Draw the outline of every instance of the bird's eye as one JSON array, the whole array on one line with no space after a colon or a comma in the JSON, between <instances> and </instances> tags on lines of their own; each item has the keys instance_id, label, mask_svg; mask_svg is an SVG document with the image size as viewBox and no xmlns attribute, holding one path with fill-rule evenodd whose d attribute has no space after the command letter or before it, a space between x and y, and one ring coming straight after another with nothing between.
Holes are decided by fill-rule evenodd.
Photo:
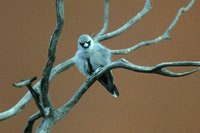
<instances>
[{"instance_id":1,"label":"bird's eye","mask_svg":"<svg viewBox=\"0 0 200 133\"><path fill-rule=\"evenodd\" d=\"M79 42L80 45L83 46L84 46L84 43Z\"/></svg>"}]
</instances>

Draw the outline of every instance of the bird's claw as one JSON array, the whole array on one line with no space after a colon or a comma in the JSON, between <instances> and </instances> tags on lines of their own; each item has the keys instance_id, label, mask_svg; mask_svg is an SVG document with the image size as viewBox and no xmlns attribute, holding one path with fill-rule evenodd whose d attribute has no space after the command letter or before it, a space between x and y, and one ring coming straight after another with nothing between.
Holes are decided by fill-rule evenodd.
<instances>
[{"instance_id":1,"label":"bird's claw","mask_svg":"<svg viewBox=\"0 0 200 133\"><path fill-rule=\"evenodd\" d=\"M95 72L92 73L96 75L104 68L102 67L98 67L95 71Z\"/></svg>"},{"instance_id":2,"label":"bird's claw","mask_svg":"<svg viewBox=\"0 0 200 133\"><path fill-rule=\"evenodd\" d=\"M103 68L104 67L101 67L97 68L89 77L88 75L87 81L89 81L93 79L94 79L94 78Z\"/></svg>"}]
</instances>

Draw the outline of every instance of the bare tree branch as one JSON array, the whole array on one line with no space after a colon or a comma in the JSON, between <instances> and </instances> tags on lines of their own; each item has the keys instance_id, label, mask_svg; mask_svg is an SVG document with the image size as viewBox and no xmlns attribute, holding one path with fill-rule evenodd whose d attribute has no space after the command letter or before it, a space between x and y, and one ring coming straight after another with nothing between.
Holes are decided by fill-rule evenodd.
<instances>
[{"instance_id":1,"label":"bare tree branch","mask_svg":"<svg viewBox=\"0 0 200 133\"><path fill-rule=\"evenodd\" d=\"M40 112L37 112L37 113L30 117L26 126L24 130L24 133L32 133L33 126L35 121L39 119L40 117L41 119L41 115L42 116Z\"/></svg>"},{"instance_id":2,"label":"bare tree branch","mask_svg":"<svg viewBox=\"0 0 200 133\"><path fill-rule=\"evenodd\" d=\"M183 61L171 62L167 62L161 63L155 66L142 66L131 63L124 59L119 60L115 62L111 68L122 68L127 69L132 71L144 73L157 74L165 76L174 77L180 77L185 76L191 74L200 70L200 68L195 69L190 71L179 73L173 72L169 70L166 69L166 67L170 67L177 66L182 67L182 66L186 67L196 66L200 66L200 61Z\"/></svg>"},{"instance_id":3,"label":"bare tree branch","mask_svg":"<svg viewBox=\"0 0 200 133\"><path fill-rule=\"evenodd\" d=\"M150 0L146 0L144 7L138 14L131 19L125 24L121 27L114 31L109 33L97 36L94 38L95 40L101 42L99 41L103 41L114 37L122 33L127 30L137 22L151 10L151 4Z\"/></svg>"},{"instance_id":4,"label":"bare tree branch","mask_svg":"<svg viewBox=\"0 0 200 133\"><path fill-rule=\"evenodd\" d=\"M8 110L0 113L0 121L5 120L15 115L21 111L22 111L22 110L27 104L31 99L32 97L30 93L31 92L27 92L17 104ZM62 72L68 69L72 66L74 65L74 61L73 58L70 58L70 59L59 64L52 69L50 76L50 81L52 80L58 75ZM33 89L37 91L40 90L40 81L38 81L33 87Z\"/></svg>"},{"instance_id":5,"label":"bare tree branch","mask_svg":"<svg viewBox=\"0 0 200 133\"><path fill-rule=\"evenodd\" d=\"M30 85L28 86L30 91L36 102L36 104L41 113L42 117L44 117L43 121L42 122L37 130L37 132L41 133L49 133L52 126L51 123L53 123L53 107L48 93L49 89L49 82L50 76L56 57L56 48L61 32L63 28L64 22L64 0L56 0L56 10L57 20L56 27L52 36L51 37L51 38L48 50L48 60L46 64L45 68L43 72L40 86L41 92L41 100L38 95L34 95L36 94L35 92ZM33 125L32 123L31 127ZM36 120L35 118L34 121ZM29 129L31 129L30 127Z\"/></svg>"},{"instance_id":6,"label":"bare tree branch","mask_svg":"<svg viewBox=\"0 0 200 133\"><path fill-rule=\"evenodd\" d=\"M40 97L41 97L40 93L39 93L33 89L31 85L29 85L27 86L36 104L41 113L43 113L43 104L41 102ZM43 116L45 115L43 114L42 114Z\"/></svg>"},{"instance_id":7,"label":"bare tree branch","mask_svg":"<svg viewBox=\"0 0 200 133\"><path fill-rule=\"evenodd\" d=\"M40 95L41 97L40 93L33 89L32 84L33 81L36 80L36 77L34 77L29 80L25 80L19 83L12 84L16 87L20 87L27 86L27 87L29 90L32 96L33 97L36 104L41 113L43 113L43 105L40 99Z\"/></svg>"},{"instance_id":8,"label":"bare tree branch","mask_svg":"<svg viewBox=\"0 0 200 133\"><path fill-rule=\"evenodd\" d=\"M107 31L109 20L109 0L104 0L104 22L103 27L100 31L95 37L100 36L104 34L105 34L106 30Z\"/></svg>"},{"instance_id":9,"label":"bare tree branch","mask_svg":"<svg viewBox=\"0 0 200 133\"><path fill-rule=\"evenodd\" d=\"M46 64L45 68L42 75L41 84L41 98L44 108L49 108L50 110L50 115L51 113L52 106L51 101L48 94L49 86L49 79L52 68L56 58L56 48L58 41L59 38L64 24L64 1L62 0L56 0L56 5L57 21L55 30L51 38L48 50L48 60ZM43 111L42 114L44 113Z\"/></svg>"},{"instance_id":10,"label":"bare tree branch","mask_svg":"<svg viewBox=\"0 0 200 133\"><path fill-rule=\"evenodd\" d=\"M13 85L16 87L20 87L27 86L30 92L26 93L26 95L14 106L10 109L4 112L0 113L0 120L3 120L15 115L23 109L33 96L37 106L40 111L30 117L25 129L24 128L24 133L31 133L33 126L34 122L40 118L43 117L42 121L36 131L38 133L49 133L53 125L63 118L76 104L94 82L100 77L107 71L112 69L121 68L136 72L153 74L157 74L165 76L174 77L180 77L188 75L198 71L200 71L200 61L187 61L167 62L161 63L154 66L143 66L134 64L124 59L121 59L113 62L104 67L99 71L95 71L82 85L66 103L58 109L54 109L51 103L50 97L48 95L49 86L49 82L55 78L58 74L66 70L71 67L74 63L74 57L60 64L53 68L53 64L55 60L56 47L64 22L64 0L56 0L57 25L50 42L48 54L48 61L45 68L43 72L42 79L39 81L32 87L32 83L35 78L28 80L22 81ZM122 33L128 29L139 20L149 12L151 8L150 0L146 0L145 6L136 16L131 19L124 25L118 29L112 32L105 34L107 30L108 24L109 4L109 0L104 0L105 7L104 8L104 22L103 27L94 39L99 42L116 36ZM191 1L187 6L180 9L173 21L163 34L159 37L155 39L147 41L142 42L130 48L119 50L111 50L112 54L126 54L139 48L145 46L157 43L165 39L169 38L169 33L174 27L178 21L183 12L188 11L192 6L195 0L191 0ZM195 66L199 68L188 71L179 73L168 70L167 67L180 67L182 66L186 67ZM40 94L37 92L41 92L41 100L40 98ZM48 113L45 112L47 109Z\"/></svg>"},{"instance_id":11,"label":"bare tree branch","mask_svg":"<svg viewBox=\"0 0 200 133\"><path fill-rule=\"evenodd\" d=\"M52 126L53 128L54 123L54 119L51 117L45 117L42 121L39 126L36 130L36 133L50 133Z\"/></svg>"},{"instance_id":12,"label":"bare tree branch","mask_svg":"<svg viewBox=\"0 0 200 133\"><path fill-rule=\"evenodd\" d=\"M32 133L32 130L34 122L39 119L42 115L43 111L44 113L43 108L40 98L41 95L35 90L34 90L32 86L32 82L37 79L37 77L33 77L33 78L26 80L22 80L21 82L13 84L14 87L18 87L20 88L26 86L27 86L27 87L29 90L34 99L35 103L40 111L41 112L38 112L29 118L28 122L24 130L24 133ZM43 115L44 117L44 114Z\"/></svg>"},{"instance_id":13,"label":"bare tree branch","mask_svg":"<svg viewBox=\"0 0 200 133\"><path fill-rule=\"evenodd\" d=\"M3 120L4 120L13 116L20 112L26 105L30 100L31 99L31 95L28 91L28 93L26 93L24 97L14 106L8 110L4 112L1 112L0 115L0 121ZM53 80L57 75L64 71L68 69L73 65L74 65L74 63L73 58L70 59L65 61L59 64L52 69L51 72L49 79L49 80ZM39 91L40 89L40 82L42 81L39 81L33 86L34 90L35 90Z\"/></svg>"},{"instance_id":14,"label":"bare tree branch","mask_svg":"<svg viewBox=\"0 0 200 133\"><path fill-rule=\"evenodd\" d=\"M107 71L112 69L121 68L129 70L136 72L146 73L153 74L157 74L165 76L174 77L180 77L185 76L191 74L200 70L200 62L199 61L195 62L186 61L178 62L169 62L161 63L157 65L153 66L142 66L134 64L124 59L120 59L120 60L115 61L108 65L102 68L102 70L97 72L86 80L82 85L74 94L71 98L71 99L67 101L67 103L58 109L56 111L56 122L63 118L64 116L68 114L68 113L76 104L84 94L97 79ZM186 66L199 66L199 68L195 69L191 71L180 73L173 72L164 68L168 67L172 67L173 66L181 66L179 67Z\"/></svg>"},{"instance_id":15,"label":"bare tree branch","mask_svg":"<svg viewBox=\"0 0 200 133\"><path fill-rule=\"evenodd\" d=\"M128 54L130 52L135 51L135 50L144 46L148 46L151 45L156 44L166 39L169 39L170 37L170 33L171 31L177 23L182 14L187 11L191 8L195 1L196 0L191 0L189 4L185 7L180 8L171 24L169 26L165 31L163 34L156 38L151 40L141 42L129 48L117 50L111 50L111 53L116 55L117 54Z\"/></svg>"}]
</instances>

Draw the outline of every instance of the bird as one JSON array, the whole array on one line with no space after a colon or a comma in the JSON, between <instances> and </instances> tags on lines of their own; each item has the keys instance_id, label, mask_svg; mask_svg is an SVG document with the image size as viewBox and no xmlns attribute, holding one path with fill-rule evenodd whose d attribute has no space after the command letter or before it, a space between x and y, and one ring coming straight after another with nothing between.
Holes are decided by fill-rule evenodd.
<instances>
[{"instance_id":1,"label":"bird","mask_svg":"<svg viewBox=\"0 0 200 133\"><path fill-rule=\"evenodd\" d=\"M105 66L111 63L111 54L110 50L97 41L87 34L83 34L79 36L77 44L78 48L76 53L74 57L76 66L79 70L82 73L87 77L92 75L96 70ZM114 97L118 97L119 95L118 89L116 87L114 83L114 79L112 74L110 70L109 70L103 74L98 80Z\"/></svg>"}]
</instances>

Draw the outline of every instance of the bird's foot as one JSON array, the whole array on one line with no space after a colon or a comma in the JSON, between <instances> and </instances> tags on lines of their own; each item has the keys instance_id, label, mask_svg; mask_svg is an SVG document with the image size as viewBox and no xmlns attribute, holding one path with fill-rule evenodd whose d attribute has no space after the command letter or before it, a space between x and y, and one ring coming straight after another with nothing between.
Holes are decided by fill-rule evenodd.
<instances>
[{"instance_id":1,"label":"bird's foot","mask_svg":"<svg viewBox=\"0 0 200 133\"><path fill-rule=\"evenodd\" d=\"M95 76L100 72L101 72L101 71L103 68L104 67L101 67L97 68L89 77L88 75L87 81L89 81L93 79L94 79Z\"/></svg>"},{"instance_id":2,"label":"bird's foot","mask_svg":"<svg viewBox=\"0 0 200 133\"><path fill-rule=\"evenodd\" d=\"M95 71L95 72L92 73L96 75L104 68L102 67L98 67Z\"/></svg>"}]
</instances>

